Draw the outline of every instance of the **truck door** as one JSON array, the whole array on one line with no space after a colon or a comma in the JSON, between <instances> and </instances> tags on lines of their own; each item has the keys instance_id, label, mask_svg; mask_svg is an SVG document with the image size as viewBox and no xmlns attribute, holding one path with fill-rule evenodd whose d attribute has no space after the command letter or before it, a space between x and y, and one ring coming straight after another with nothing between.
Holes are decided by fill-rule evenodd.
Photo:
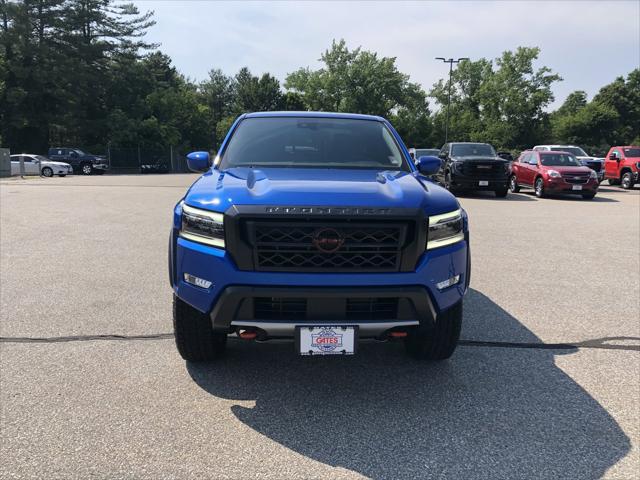
<instances>
[{"instance_id":1,"label":"truck door","mask_svg":"<svg viewBox=\"0 0 640 480\"><path fill-rule=\"evenodd\" d=\"M619 170L623 159L621 150L617 148L612 148L610 152L605 159L605 178L617 179L621 176Z\"/></svg>"}]
</instances>

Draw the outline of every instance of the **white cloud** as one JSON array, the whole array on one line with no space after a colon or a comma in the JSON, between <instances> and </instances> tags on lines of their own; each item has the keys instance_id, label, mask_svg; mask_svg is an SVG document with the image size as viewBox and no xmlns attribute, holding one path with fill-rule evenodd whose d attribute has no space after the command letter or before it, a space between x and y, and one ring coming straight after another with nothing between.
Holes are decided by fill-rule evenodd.
<instances>
[{"instance_id":1,"label":"white cloud","mask_svg":"<svg viewBox=\"0 0 640 480\"><path fill-rule=\"evenodd\" d=\"M603 85L640 66L640 1L581 2L575 1L559 2L489 1L425 2L211 2L159 0L136 2L141 10L155 9L157 24L149 33L149 39L162 43L161 49L170 55L180 71L197 80L204 79L210 68L221 68L228 73L235 73L241 66L247 66L255 73L270 72L283 81L287 73L303 66L317 67L320 54L329 47L332 39L344 38L350 47L361 46L385 56L396 56L399 69L428 89L438 79L446 75L446 65L434 61L435 56L496 58L503 51L522 46L537 46L541 48L540 65L547 65L565 79L555 89L558 104L573 90L582 89L593 95Z\"/></svg>"}]
</instances>

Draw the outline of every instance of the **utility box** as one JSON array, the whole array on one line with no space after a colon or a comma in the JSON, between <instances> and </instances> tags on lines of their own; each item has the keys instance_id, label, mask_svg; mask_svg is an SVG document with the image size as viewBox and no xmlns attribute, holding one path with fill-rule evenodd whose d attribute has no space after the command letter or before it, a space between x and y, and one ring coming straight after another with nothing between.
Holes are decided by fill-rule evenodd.
<instances>
[{"instance_id":1,"label":"utility box","mask_svg":"<svg viewBox=\"0 0 640 480\"><path fill-rule=\"evenodd\" d=\"M11 177L11 173L10 150L5 148L0 148L0 178L5 177Z\"/></svg>"}]
</instances>

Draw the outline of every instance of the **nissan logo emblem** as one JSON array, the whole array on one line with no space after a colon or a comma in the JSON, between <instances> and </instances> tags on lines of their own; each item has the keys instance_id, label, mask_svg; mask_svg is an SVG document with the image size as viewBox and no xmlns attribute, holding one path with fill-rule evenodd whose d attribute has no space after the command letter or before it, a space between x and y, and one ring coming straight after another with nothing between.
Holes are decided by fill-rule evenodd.
<instances>
[{"instance_id":1,"label":"nissan logo emblem","mask_svg":"<svg viewBox=\"0 0 640 480\"><path fill-rule=\"evenodd\" d=\"M313 244L321 253L334 253L343 245L344 239L338 231L332 228L324 228L315 232L313 239Z\"/></svg>"}]
</instances>

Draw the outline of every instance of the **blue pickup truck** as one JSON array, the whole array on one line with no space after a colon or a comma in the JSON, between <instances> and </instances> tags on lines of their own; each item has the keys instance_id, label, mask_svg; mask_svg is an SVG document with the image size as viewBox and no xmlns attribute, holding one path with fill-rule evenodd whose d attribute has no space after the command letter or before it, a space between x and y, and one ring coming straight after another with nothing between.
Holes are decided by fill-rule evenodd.
<instances>
[{"instance_id":1,"label":"blue pickup truck","mask_svg":"<svg viewBox=\"0 0 640 480\"><path fill-rule=\"evenodd\" d=\"M364 115L304 112L266 112L241 115L232 126L214 160L207 152L194 152L187 157L191 170L204 172L175 207L169 245L169 274L174 293L173 320L177 349L187 361L209 361L223 354L229 334L246 340L291 339L300 355L354 354L361 339L403 340L409 355L420 359L441 360L451 356L459 340L462 318L462 300L469 286L470 264L468 217L454 196L427 178L439 170L440 158L423 156L414 164L398 133L385 118Z\"/></svg>"}]
</instances>

